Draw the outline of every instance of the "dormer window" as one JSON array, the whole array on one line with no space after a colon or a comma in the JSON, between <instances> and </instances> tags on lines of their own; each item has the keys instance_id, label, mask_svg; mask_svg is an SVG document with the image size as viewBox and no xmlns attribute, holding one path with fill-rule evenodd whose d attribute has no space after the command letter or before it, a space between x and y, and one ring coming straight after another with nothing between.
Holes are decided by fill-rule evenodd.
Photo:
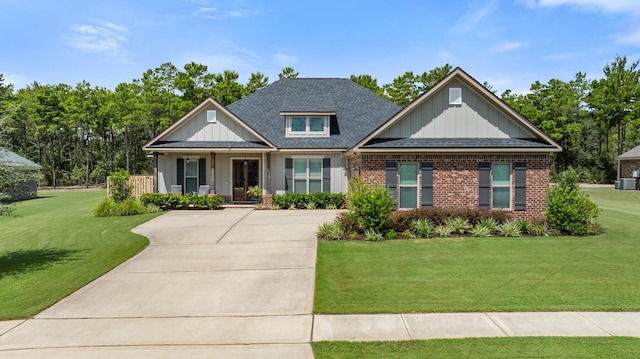
<instances>
[{"instance_id":1,"label":"dormer window","mask_svg":"<svg viewBox=\"0 0 640 359\"><path fill-rule=\"evenodd\" d=\"M286 137L329 137L330 133L330 114L304 114L285 114L286 118Z\"/></svg>"}]
</instances>

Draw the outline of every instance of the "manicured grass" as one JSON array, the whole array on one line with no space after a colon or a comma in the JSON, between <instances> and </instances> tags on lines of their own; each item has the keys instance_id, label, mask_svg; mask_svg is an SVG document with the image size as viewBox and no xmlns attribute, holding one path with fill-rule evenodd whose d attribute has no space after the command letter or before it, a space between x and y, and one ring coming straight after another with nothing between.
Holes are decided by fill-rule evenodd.
<instances>
[{"instance_id":1,"label":"manicured grass","mask_svg":"<svg viewBox=\"0 0 640 359\"><path fill-rule=\"evenodd\" d=\"M316 359L330 358L334 359L363 358L373 359L378 358L401 358L405 359L416 358L502 358L506 359L517 358L565 358L569 359L604 358L637 358L640 345L640 338L610 337L583 338L579 337L511 337L509 338L486 338L444 339L424 341L386 342L320 342L312 343L314 354Z\"/></svg>"},{"instance_id":2,"label":"manicured grass","mask_svg":"<svg viewBox=\"0 0 640 359\"><path fill-rule=\"evenodd\" d=\"M640 311L640 216L640 192L615 191L609 188L588 189L592 199L603 208L601 222L608 232L604 235L591 237L464 238L400 240L377 243L344 241L319 241L315 295L315 312L336 314L359 313L462 312L503 311Z\"/></svg>"},{"instance_id":3,"label":"manicured grass","mask_svg":"<svg viewBox=\"0 0 640 359\"><path fill-rule=\"evenodd\" d=\"M148 239L132 233L130 229L160 214L156 213L129 217L95 218L90 211L105 195L105 191L39 191L40 198L17 203L17 218L0 217L0 319L9 319L30 317L51 305L100 276L148 246Z\"/></svg>"}]
</instances>

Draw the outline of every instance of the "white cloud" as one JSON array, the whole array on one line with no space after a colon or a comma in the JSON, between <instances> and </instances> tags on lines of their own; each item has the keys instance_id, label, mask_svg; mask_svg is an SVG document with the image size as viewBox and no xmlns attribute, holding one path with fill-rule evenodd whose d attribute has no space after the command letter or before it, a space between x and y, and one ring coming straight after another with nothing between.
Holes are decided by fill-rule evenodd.
<instances>
[{"instance_id":1,"label":"white cloud","mask_svg":"<svg viewBox=\"0 0 640 359\"><path fill-rule=\"evenodd\" d=\"M620 44L627 45L629 45L640 46L640 28L636 28L638 29L633 30L628 33L624 34L620 34L616 36L616 42Z\"/></svg>"},{"instance_id":2,"label":"white cloud","mask_svg":"<svg viewBox=\"0 0 640 359\"><path fill-rule=\"evenodd\" d=\"M262 11L256 9L252 10L233 10L227 11L223 13L217 14L217 8L202 8L197 11L193 16L201 17L207 19L219 19L234 18L249 17L256 16L262 14Z\"/></svg>"},{"instance_id":3,"label":"white cloud","mask_svg":"<svg viewBox=\"0 0 640 359\"><path fill-rule=\"evenodd\" d=\"M525 44L520 42L510 41L512 42L507 42L503 41L491 47L490 50L491 52L502 53L503 53L516 50L523 47Z\"/></svg>"},{"instance_id":4,"label":"white cloud","mask_svg":"<svg viewBox=\"0 0 640 359\"><path fill-rule=\"evenodd\" d=\"M198 8L200 9L196 10L196 13L208 13L217 11L217 8L213 7L204 7L202 8Z\"/></svg>"},{"instance_id":5,"label":"white cloud","mask_svg":"<svg viewBox=\"0 0 640 359\"><path fill-rule=\"evenodd\" d=\"M288 66L292 66L294 64L298 61L298 58L294 56L288 55L281 53L277 53L272 56L272 61L277 65L284 67Z\"/></svg>"},{"instance_id":6,"label":"white cloud","mask_svg":"<svg viewBox=\"0 0 640 359\"><path fill-rule=\"evenodd\" d=\"M90 52L98 52L107 54L113 56L121 56L125 54L123 46L129 40L123 35L128 31L125 27L105 21L99 20L91 20L92 24L75 25L71 26L72 35L63 37L63 39L69 47L79 50Z\"/></svg>"},{"instance_id":7,"label":"white cloud","mask_svg":"<svg viewBox=\"0 0 640 359\"><path fill-rule=\"evenodd\" d=\"M459 19L452 31L463 34L467 33L473 29L480 21L493 11L497 5L498 0L490 0L479 6L469 5L469 8L465 14Z\"/></svg>"},{"instance_id":8,"label":"white cloud","mask_svg":"<svg viewBox=\"0 0 640 359\"><path fill-rule=\"evenodd\" d=\"M542 58L543 60L556 61L562 61L571 59L575 58L579 56L579 53L573 52L568 52L564 53L556 53L545 56Z\"/></svg>"},{"instance_id":9,"label":"white cloud","mask_svg":"<svg viewBox=\"0 0 640 359\"><path fill-rule=\"evenodd\" d=\"M629 12L636 13L640 13L640 5L638 0L526 0L525 4L535 7L535 6L544 7L554 7L566 5L574 7L584 11L602 11L610 13L624 13Z\"/></svg>"}]
</instances>

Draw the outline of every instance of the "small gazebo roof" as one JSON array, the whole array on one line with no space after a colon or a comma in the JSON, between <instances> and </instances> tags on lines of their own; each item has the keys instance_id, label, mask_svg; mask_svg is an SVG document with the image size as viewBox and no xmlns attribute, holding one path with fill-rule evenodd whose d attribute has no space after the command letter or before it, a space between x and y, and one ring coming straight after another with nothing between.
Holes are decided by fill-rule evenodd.
<instances>
[{"instance_id":1,"label":"small gazebo roof","mask_svg":"<svg viewBox=\"0 0 640 359\"><path fill-rule=\"evenodd\" d=\"M11 167L28 170L40 170L41 166L34 162L17 154L2 147L0 147L0 166Z\"/></svg>"}]
</instances>

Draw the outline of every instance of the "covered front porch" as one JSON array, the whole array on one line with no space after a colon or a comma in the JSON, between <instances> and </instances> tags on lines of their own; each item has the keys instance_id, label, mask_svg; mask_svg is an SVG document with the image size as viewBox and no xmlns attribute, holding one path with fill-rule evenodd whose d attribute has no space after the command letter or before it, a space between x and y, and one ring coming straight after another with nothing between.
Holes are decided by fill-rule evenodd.
<instances>
[{"instance_id":1,"label":"covered front porch","mask_svg":"<svg viewBox=\"0 0 640 359\"><path fill-rule=\"evenodd\" d=\"M203 194L215 194L221 196L226 203L256 203L258 199L247 193L251 187L259 186L267 194L272 187L271 182L271 153L266 151L241 152L231 151L210 151L195 150L178 152L171 151L163 152L156 151L152 152L154 163L154 191L162 193L171 193L186 194L190 193Z\"/></svg>"}]
</instances>

